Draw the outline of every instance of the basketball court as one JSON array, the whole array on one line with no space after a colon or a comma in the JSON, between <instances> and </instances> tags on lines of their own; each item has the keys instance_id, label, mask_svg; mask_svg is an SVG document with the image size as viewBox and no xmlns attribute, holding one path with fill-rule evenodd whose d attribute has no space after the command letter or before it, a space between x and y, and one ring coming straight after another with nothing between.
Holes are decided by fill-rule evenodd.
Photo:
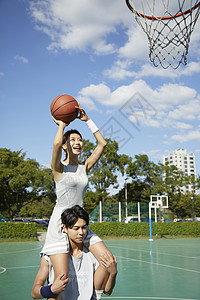
<instances>
[{"instance_id":1,"label":"basketball court","mask_svg":"<svg viewBox=\"0 0 200 300\"><path fill-rule=\"evenodd\" d=\"M200 239L158 239L151 241L147 239L118 239L116 240L106 240L105 243L113 253L117 256L118 264L118 274L116 286L110 299L188 299L200 299ZM9 243L0 243L0 268L1 300L32 300L30 294L33 282L39 266L40 261L39 252L44 242L13 242Z\"/></svg>"},{"instance_id":2,"label":"basketball court","mask_svg":"<svg viewBox=\"0 0 200 300\"><path fill-rule=\"evenodd\" d=\"M150 240L146 239L121 239L105 240L107 246L117 258L118 262L118 273L116 286L110 299L158 299L181 300L196 300L200 299L200 239L163 239ZM145 0L141 1L141 5L135 8L133 0L126 0L126 4L140 26L147 35L149 44L149 57L154 66L161 66L165 69L169 67L176 69L181 64L186 65L189 45L190 37L200 13L200 5L199 1L190 1L190 5L184 0L182 6L178 0L178 7L174 5L174 1L165 1L169 4L163 6L155 5L155 0L149 1ZM32 300L30 295L35 276L38 270L40 262L40 251L44 242L20 242L0 243L0 280L1 286L0 295L2 300ZM159 205L152 205L150 208L159 208ZM51 109L52 114L54 114L53 108L55 103L53 102ZM152 1L152 7L148 4ZM105 295L102 299L108 299Z\"/></svg>"}]
</instances>

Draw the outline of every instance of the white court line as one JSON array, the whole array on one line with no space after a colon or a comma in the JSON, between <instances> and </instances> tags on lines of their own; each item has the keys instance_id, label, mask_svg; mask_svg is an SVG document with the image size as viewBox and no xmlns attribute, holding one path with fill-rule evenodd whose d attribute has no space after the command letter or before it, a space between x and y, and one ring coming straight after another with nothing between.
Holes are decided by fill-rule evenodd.
<instances>
[{"instance_id":1,"label":"white court line","mask_svg":"<svg viewBox=\"0 0 200 300\"><path fill-rule=\"evenodd\" d=\"M2 267L0 267L0 274L4 274L2 273L6 272L6 268ZM1 270L2 268L2 272Z\"/></svg>"},{"instance_id":2,"label":"white court line","mask_svg":"<svg viewBox=\"0 0 200 300\"><path fill-rule=\"evenodd\" d=\"M8 270L20 269L35 268L39 268L39 265L35 265L37 266L29 266L15 267L9 267L5 268L0 266L0 275L7 271ZM1 270L2 268L2 272Z\"/></svg>"},{"instance_id":3,"label":"white court line","mask_svg":"<svg viewBox=\"0 0 200 300\"><path fill-rule=\"evenodd\" d=\"M14 267L7 267L6 270L20 269L33 268L39 268L39 265L35 265L33 266L28 266Z\"/></svg>"},{"instance_id":4,"label":"white court line","mask_svg":"<svg viewBox=\"0 0 200 300\"><path fill-rule=\"evenodd\" d=\"M200 259L200 257L194 257L181 255L170 253L161 252L157 252L154 250L152 250L153 255L155 252L155 254L166 255L180 257L191 259ZM130 248L132 249L128 248L119 247L113 246L108 247L111 248L122 249L124 250L135 251L148 253L151 251L145 250L136 249Z\"/></svg>"},{"instance_id":5,"label":"white court line","mask_svg":"<svg viewBox=\"0 0 200 300\"><path fill-rule=\"evenodd\" d=\"M171 268L173 269L180 270L188 272L199 273L200 275L200 271L192 270L179 267L172 266L170 265L166 265L158 263L152 262L141 260L130 258L123 257L117 256L118 259L118 257L129 261L131 261L140 262L149 264L153 265L157 265L163 267Z\"/></svg>"},{"instance_id":6,"label":"white court line","mask_svg":"<svg viewBox=\"0 0 200 300\"><path fill-rule=\"evenodd\" d=\"M42 248L42 246L38 246L40 247L37 247L29 249L16 251L15 249L15 251L7 252L1 252L0 255L12 254L15 253L16 254L17 253L21 253L25 252L34 251Z\"/></svg>"},{"instance_id":7,"label":"white court line","mask_svg":"<svg viewBox=\"0 0 200 300\"><path fill-rule=\"evenodd\" d=\"M110 299L150 299L157 300L155 299L162 300L198 300L198 299L180 298L170 298L166 297L168 298L164 297L123 297L125 296L121 297L110 297L109 295L109 300ZM108 299L108 298L104 297L101 298L104 299Z\"/></svg>"}]
</instances>

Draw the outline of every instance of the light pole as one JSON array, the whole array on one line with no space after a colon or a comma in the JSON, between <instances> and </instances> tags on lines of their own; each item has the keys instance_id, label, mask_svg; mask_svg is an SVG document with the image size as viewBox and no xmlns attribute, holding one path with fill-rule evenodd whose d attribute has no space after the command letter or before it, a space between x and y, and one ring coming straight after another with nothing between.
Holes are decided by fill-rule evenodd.
<instances>
[{"instance_id":1,"label":"light pole","mask_svg":"<svg viewBox=\"0 0 200 300\"><path fill-rule=\"evenodd\" d=\"M195 203L195 194L194 185L194 181L193 183L193 198L194 212L194 221L196 221L196 216Z\"/></svg>"},{"instance_id":2,"label":"light pole","mask_svg":"<svg viewBox=\"0 0 200 300\"><path fill-rule=\"evenodd\" d=\"M125 216L125 220L127 220L128 213L127 204L127 184L126 180L129 178L125 178Z\"/></svg>"}]
</instances>

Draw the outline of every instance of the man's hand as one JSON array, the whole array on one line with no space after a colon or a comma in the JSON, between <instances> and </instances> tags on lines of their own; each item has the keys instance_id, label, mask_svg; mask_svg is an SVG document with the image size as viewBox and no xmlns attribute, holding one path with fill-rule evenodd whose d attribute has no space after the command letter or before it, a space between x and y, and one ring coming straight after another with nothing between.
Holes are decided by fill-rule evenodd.
<instances>
[{"instance_id":1,"label":"man's hand","mask_svg":"<svg viewBox=\"0 0 200 300\"><path fill-rule=\"evenodd\" d=\"M67 285L69 279L68 278L66 279L62 279L64 275L65 274L62 274L58 276L52 285L51 288L52 293L57 294L63 291L64 291L64 290Z\"/></svg>"},{"instance_id":2,"label":"man's hand","mask_svg":"<svg viewBox=\"0 0 200 300\"><path fill-rule=\"evenodd\" d=\"M117 274L117 261L115 256L110 254L109 252L105 253L101 258L100 256L101 264L108 272L109 273L113 276Z\"/></svg>"}]
</instances>

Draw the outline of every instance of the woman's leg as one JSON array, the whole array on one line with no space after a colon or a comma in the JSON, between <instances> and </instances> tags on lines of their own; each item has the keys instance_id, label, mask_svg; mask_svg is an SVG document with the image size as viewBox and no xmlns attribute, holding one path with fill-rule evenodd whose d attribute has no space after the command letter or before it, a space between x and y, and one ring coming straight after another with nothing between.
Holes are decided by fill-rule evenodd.
<instances>
[{"instance_id":1,"label":"woman's leg","mask_svg":"<svg viewBox=\"0 0 200 300\"><path fill-rule=\"evenodd\" d=\"M95 272L94 277L94 286L95 290L104 292L103 291L104 289L109 276L109 274L105 268L101 265L101 261L100 258L106 254L107 253L108 253L113 256L112 254L105 245L102 241L100 242L98 242L93 245L90 245L88 248L91 253L95 256L99 263L99 266ZM98 298L96 299L100 299L102 298Z\"/></svg>"},{"instance_id":2,"label":"woman's leg","mask_svg":"<svg viewBox=\"0 0 200 300\"><path fill-rule=\"evenodd\" d=\"M102 295L106 285L109 275L108 273L103 266L99 265L94 274L94 295L96 300L98 300L102 299Z\"/></svg>"},{"instance_id":3,"label":"woman's leg","mask_svg":"<svg viewBox=\"0 0 200 300\"><path fill-rule=\"evenodd\" d=\"M112 254L110 251L105 245L103 241L99 241L101 242L98 242L92 245L88 246L89 251L93 254L100 264L100 257L107 253L109 253L111 256Z\"/></svg>"},{"instance_id":4,"label":"woman's leg","mask_svg":"<svg viewBox=\"0 0 200 300\"><path fill-rule=\"evenodd\" d=\"M59 275L64 274L64 276L62 278L63 280L68 278L68 253L63 253L59 254L51 255L50 258L53 268L54 272L54 282ZM55 298L48 298L50 300L55 300ZM59 295L56 298L58 300L60 298Z\"/></svg>"}]
</instances>

